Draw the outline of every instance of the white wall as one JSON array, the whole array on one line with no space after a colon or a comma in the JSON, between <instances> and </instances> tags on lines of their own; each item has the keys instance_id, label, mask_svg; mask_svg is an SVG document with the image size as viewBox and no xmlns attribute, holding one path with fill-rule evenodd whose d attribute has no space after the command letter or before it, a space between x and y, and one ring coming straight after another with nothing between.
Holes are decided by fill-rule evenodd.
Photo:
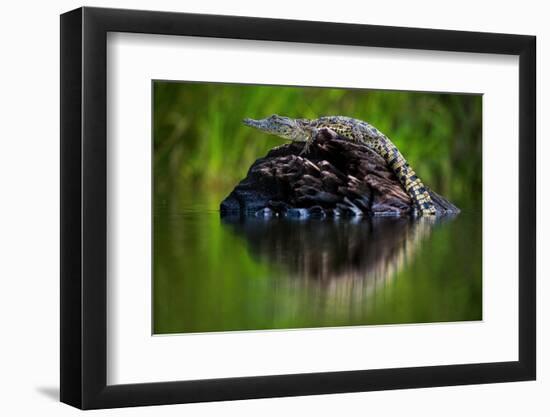
<instances>
[{"instance_id":1,"label":"white wall","mask_svg":"<svg viewBox=\"0 0 550 417\"><path fill-rule=\"evenodd\" d=\"M82 5L76 1L62 0L53 4L46 2L4 2L2 9L1 35L0 134L0 182L3 195L0 205L1 278L5 286L1 294L0 311L2 338L0 345L0 409L3 415L77 415L77 410L57 402L58 386L58 285L59 135L59 14ZM361 415L456 416L489 414L494 415L548 415L550 408L546 393L550 391L550 366L545 353L549 351L550 331L546 322L550 315L549 303L542 303L550 294L550 286L547 280L550 270L543 257L549 249L549 218L540 214L549 209L549 196L543 183L550 180L550 174L541 172L542 155L550 154L550 145L541 139L550 134L550 124L541 116L548 112L549 83L543 73L549 73L550 29L543 1L487 2L464 0L447 4L441 1L313 1L279 0L268 2L237 0L205 0L190 2L160 0L88 1L85 5L334 21L388 25L533 34L538 36L539 202L539 361L537 382L305 397L101 411L93 415L178 415L182 413L200 416L229 415Z\"/></svg>"}]
</instances>

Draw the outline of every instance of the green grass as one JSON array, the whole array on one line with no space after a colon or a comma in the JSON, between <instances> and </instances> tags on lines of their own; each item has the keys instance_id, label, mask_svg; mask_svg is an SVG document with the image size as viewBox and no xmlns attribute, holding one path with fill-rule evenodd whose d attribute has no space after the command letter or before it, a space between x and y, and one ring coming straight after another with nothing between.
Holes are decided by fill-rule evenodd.
<instances>
[{"instance_id":1,"label":"green grass","mask_svg":"<svg viewBox=\"0 0 550 417\"><path fill-rule=\"evenodd\" d=\"M426 184L464 209L477 208L481 201L481 177L482 167L481 148L482 97L477 95L358 90L354 89L314 88L204 83L180 83L155 81L154 86L154 152L155 190L160 196L173 195L185 184L186 188L213 189L223 194L229 192L239 180L245 176L250 165L274 146L284 143L281 139L258 132L244 126L241 121L245 117L262 118L274 113L291 117L314 118L325 115L344 115L368 121L387 135L399 148Z\"/></svg>"}]
</instances>

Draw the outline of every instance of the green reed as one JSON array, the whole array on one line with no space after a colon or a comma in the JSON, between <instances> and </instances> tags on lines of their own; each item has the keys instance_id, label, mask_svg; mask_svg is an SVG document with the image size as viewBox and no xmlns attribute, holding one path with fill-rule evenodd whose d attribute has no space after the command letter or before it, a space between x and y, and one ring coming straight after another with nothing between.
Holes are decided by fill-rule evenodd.
<instances>
[{"instance_id":1,"label":"green reed","mask_svg":"<svg viewBox=\"0 0 550 417\"><path fill-rule=\"evenodd\" d=\"M226 195L246 173L252 163L271 149L285 142L279 138L264 135L241 124L244 117L262 118L274 113L291 117L314 118L325 115L344 115L368 121L387 135L399 148L427 185L465 209L478 209L481 203L482 159L481 148L482 98L478 95L426 93L348 89L310 88L229 84L154 82L153 114L154 118L154 182L156 196L171 196L182 188L210 189L216 194ZM220 203L213 200L212 209Z\"/></svg>"}]
</instances>

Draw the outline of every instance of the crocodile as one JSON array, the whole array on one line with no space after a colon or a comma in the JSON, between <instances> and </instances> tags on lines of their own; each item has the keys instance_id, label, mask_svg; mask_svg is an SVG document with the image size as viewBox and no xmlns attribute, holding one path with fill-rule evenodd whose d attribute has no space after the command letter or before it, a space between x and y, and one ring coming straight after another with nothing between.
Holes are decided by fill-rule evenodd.
<instances>
[{"instance_id":1,"label":"crocodile","mask_svg":"<svg viewBox=\"0 0 550 417\"><path fill-rule=\"evenodd\" d=\"M264 132L275 135L293 142L304 142L304 147L301 154L307 154L311 145L321 130L327 131L330 135L352 141L352 142L365 145L383 158L394 173L413 202L415 214L426 215L436 215L436 209L428 189L423 183L398 149L391 140L376 128L365 121L344 116L325 116L314 119L295 119L274 114L266 118L258 120L247 118L243 120L244 124Z\"/></svg>"}]
</instances>

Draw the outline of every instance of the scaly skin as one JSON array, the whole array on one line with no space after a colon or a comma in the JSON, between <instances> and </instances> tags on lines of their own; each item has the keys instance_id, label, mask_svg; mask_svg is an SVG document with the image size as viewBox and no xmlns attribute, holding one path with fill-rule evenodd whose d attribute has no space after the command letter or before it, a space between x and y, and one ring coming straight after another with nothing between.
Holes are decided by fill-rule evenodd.
<instances>
[{"instance_id":1,"label":"scaly skin","mask_svg":"<svg viewBox=\"0 0 550 417\"><path fill-rule=\"evenodd\" d=\"M259 120L246 119L242 122L247 125L294 142L306 142L302 153L307 153L312 142L320 129L327 129L335 133L339 136L367 146L383 157L395 174L415 205L415 210L422 215L436 215L436 210L428 190L397 148L386 136L371 125L363 121L343 116L328 116L315 119L293 119L277 115L273 115L267 118Z\"/></svg>"}]
</instances>

